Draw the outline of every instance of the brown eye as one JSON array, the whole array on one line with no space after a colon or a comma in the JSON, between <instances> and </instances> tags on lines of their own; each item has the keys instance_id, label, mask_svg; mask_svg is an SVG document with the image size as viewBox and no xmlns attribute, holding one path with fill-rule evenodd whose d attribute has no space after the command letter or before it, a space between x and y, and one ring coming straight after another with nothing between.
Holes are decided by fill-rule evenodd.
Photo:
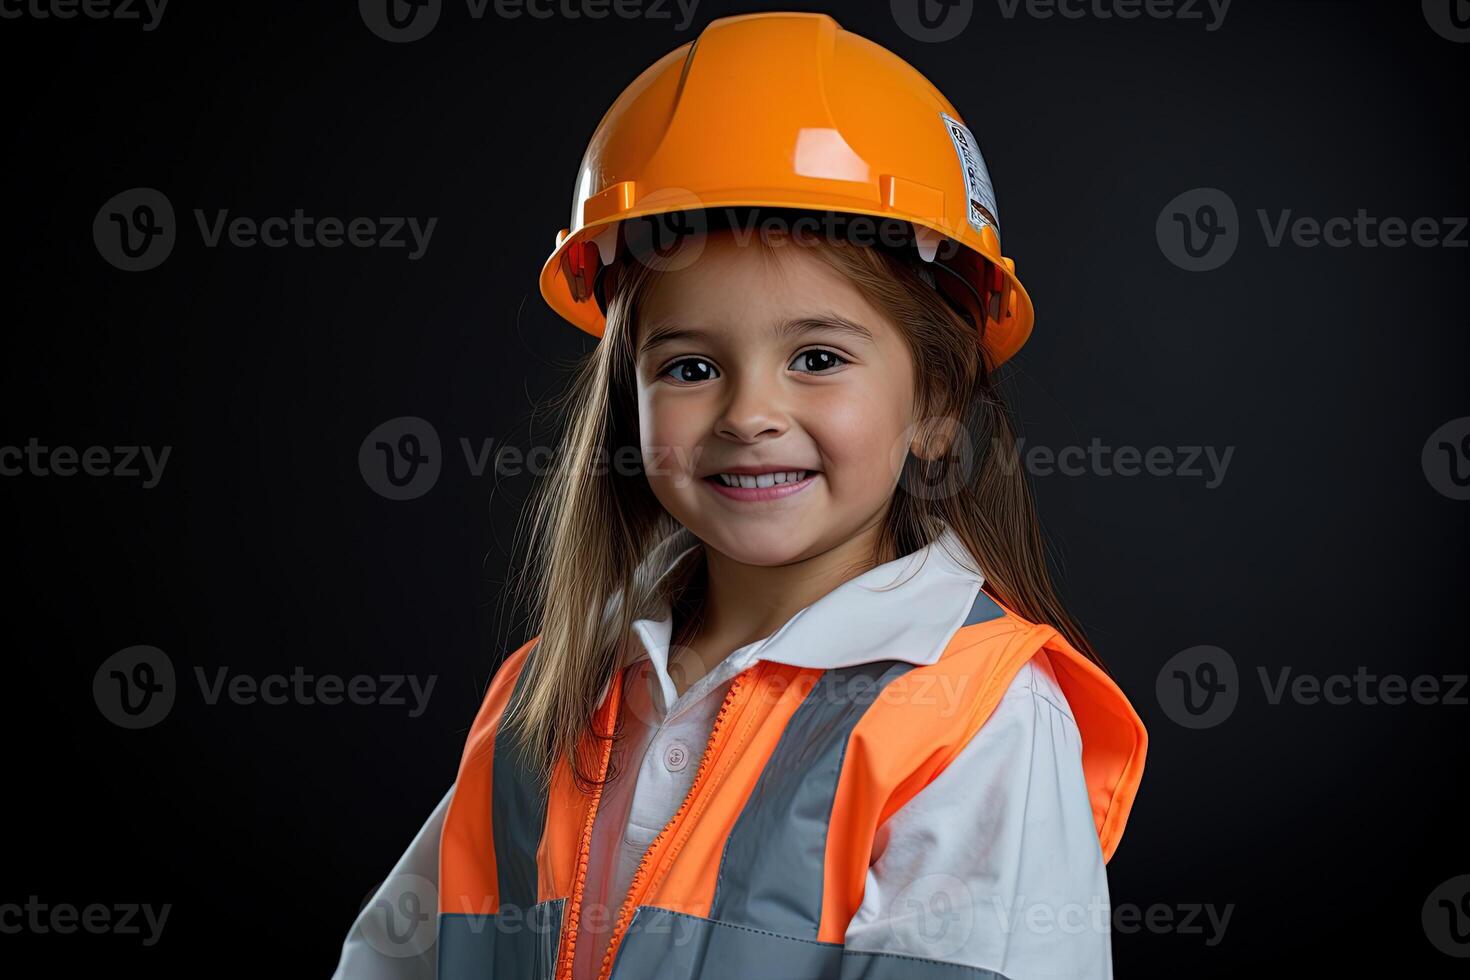
<instances>
[{"instance_id":1,"label":"brown eye","mask_svg":"<svg viewBox=\"0 0 1470 980\"><path fill-rule=\"evenodd\" d=\"M813 349L799 353L793 363L793 368L804 373L818 373L849 362L846 359L832 351L824 349ZM795 365L805 365L799 368Z\"/></svg>"},{"instance_id":2,"label":"brown eye","mask_svg":"<svg viewBox=\"0 0 1470 980\"><path fill-rule=\"evenodd\" d=\"M708 380L714 375L715 370L709 362L700 358L687 358L675 362L662 373L662 377L671 377L681 383L695 383Z\"/></svg>"}]
</instances>

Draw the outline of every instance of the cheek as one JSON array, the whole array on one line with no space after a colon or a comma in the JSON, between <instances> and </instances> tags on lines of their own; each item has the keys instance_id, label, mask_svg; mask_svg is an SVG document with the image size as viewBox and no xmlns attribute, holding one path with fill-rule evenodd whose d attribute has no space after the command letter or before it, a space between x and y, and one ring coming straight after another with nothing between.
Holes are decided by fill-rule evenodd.
<instances>
[{"instance_id":1,"label":"cheek","mask_svg":"<svg viewBox=\"0 0 1470 980\"><path fill-rule=\"evenodd\" d=\"M700 428L697 413L689 410L689 406L677 404L679 400L663 396L654 388L639 390L639 423L640 447L646 470L651 478L666 474L673 470L685 470L690 465L694 448L698 445Z\"/></svg>"},{"instance_id":2,"label":"cheek","mask_svg":"<svg viewBox=\"0 0 1470 980\"><path fill-rule=\"evenodd\" d=\"M813 435L833 469L840 471L839 476L866 476L871 479L885 479L891 474L895 480L908 448L907 427L909 422L908 399L897 392L870 393L865 397L853 394L831 399L812 415Z\"/></svg>"}]
</instances>

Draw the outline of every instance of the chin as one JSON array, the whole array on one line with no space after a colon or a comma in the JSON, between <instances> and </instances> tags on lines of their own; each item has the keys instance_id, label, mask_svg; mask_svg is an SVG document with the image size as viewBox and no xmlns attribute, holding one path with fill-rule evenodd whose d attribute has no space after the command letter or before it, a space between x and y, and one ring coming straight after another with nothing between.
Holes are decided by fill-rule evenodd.
<instances>
[{"instance_id":1,"label":"chin","mask_svg":"<svg viewBox=\"0 0 1470 980\"><path fill-rule=\"evenodd\" d=\"M757 566L779 566L802 560L809 555L814 536L809 528L804 532L788 526L783 521L728 521L712 520L704 524L703 528L691 528L707 546L742 564Z\"/></svg>"}]
</instances>

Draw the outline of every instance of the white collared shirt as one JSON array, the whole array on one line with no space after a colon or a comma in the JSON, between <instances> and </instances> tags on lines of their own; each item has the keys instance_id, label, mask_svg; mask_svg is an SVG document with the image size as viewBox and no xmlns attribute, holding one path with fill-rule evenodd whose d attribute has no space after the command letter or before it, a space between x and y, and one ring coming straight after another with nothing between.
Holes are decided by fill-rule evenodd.
<instances>
[{"instance_id":1,"label":"white collared shirt","mask_svg":"<svg viewBox=\"0 0 1470 980\"><path fill-rule=\"evenodd\" d=\"M1021 668L988 721L944 771L878 828L861 905L843 940L850 949L915 956L991 970L1010 980L1060 977L1101 980L1112 977L1106 873L1082 770L1080 733L1044 652ZM893 658L922 666L936 661L966 618L983 582L959 539L947 528L930 546L852 578L797 613L775 633L731 652L678 696L668 669L672 617L665 599L657 615L636 621L625 657L625 737L614 754L620 773L605 786L594 825L573 973L574 980L595 980L622 899L645 850L688 794L715 717L733 678L760 659L822 670ZM372 902L348 935L337 980L404 980L433 977L432 956L392 959L375 955L360 939ZM437 879L437 847L449 796L445 797L393 872ZM695 545L670 563L665 583L704 546Z\"/></svg>"}]
</instances>

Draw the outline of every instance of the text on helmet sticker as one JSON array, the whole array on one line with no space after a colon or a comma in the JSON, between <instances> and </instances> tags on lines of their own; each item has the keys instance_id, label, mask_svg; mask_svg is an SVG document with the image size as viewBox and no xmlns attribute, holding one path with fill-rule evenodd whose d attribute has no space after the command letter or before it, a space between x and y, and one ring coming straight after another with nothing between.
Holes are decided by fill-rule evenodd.
<instances>
[{"instance_id":1,"label":"text on helmet sticker","mask_svg":"<svg viewBox=\"0 0 1470 980\"><path fill-rule=\"evenodd\" d=\"M973 134L963 123L941 111L941 117L945 124L960 162L965 181L967 204L967 218L972 227L979 233L988 224L999 237L998 212L990 179L984 160Z\"/></svg>"}]
</instances>

